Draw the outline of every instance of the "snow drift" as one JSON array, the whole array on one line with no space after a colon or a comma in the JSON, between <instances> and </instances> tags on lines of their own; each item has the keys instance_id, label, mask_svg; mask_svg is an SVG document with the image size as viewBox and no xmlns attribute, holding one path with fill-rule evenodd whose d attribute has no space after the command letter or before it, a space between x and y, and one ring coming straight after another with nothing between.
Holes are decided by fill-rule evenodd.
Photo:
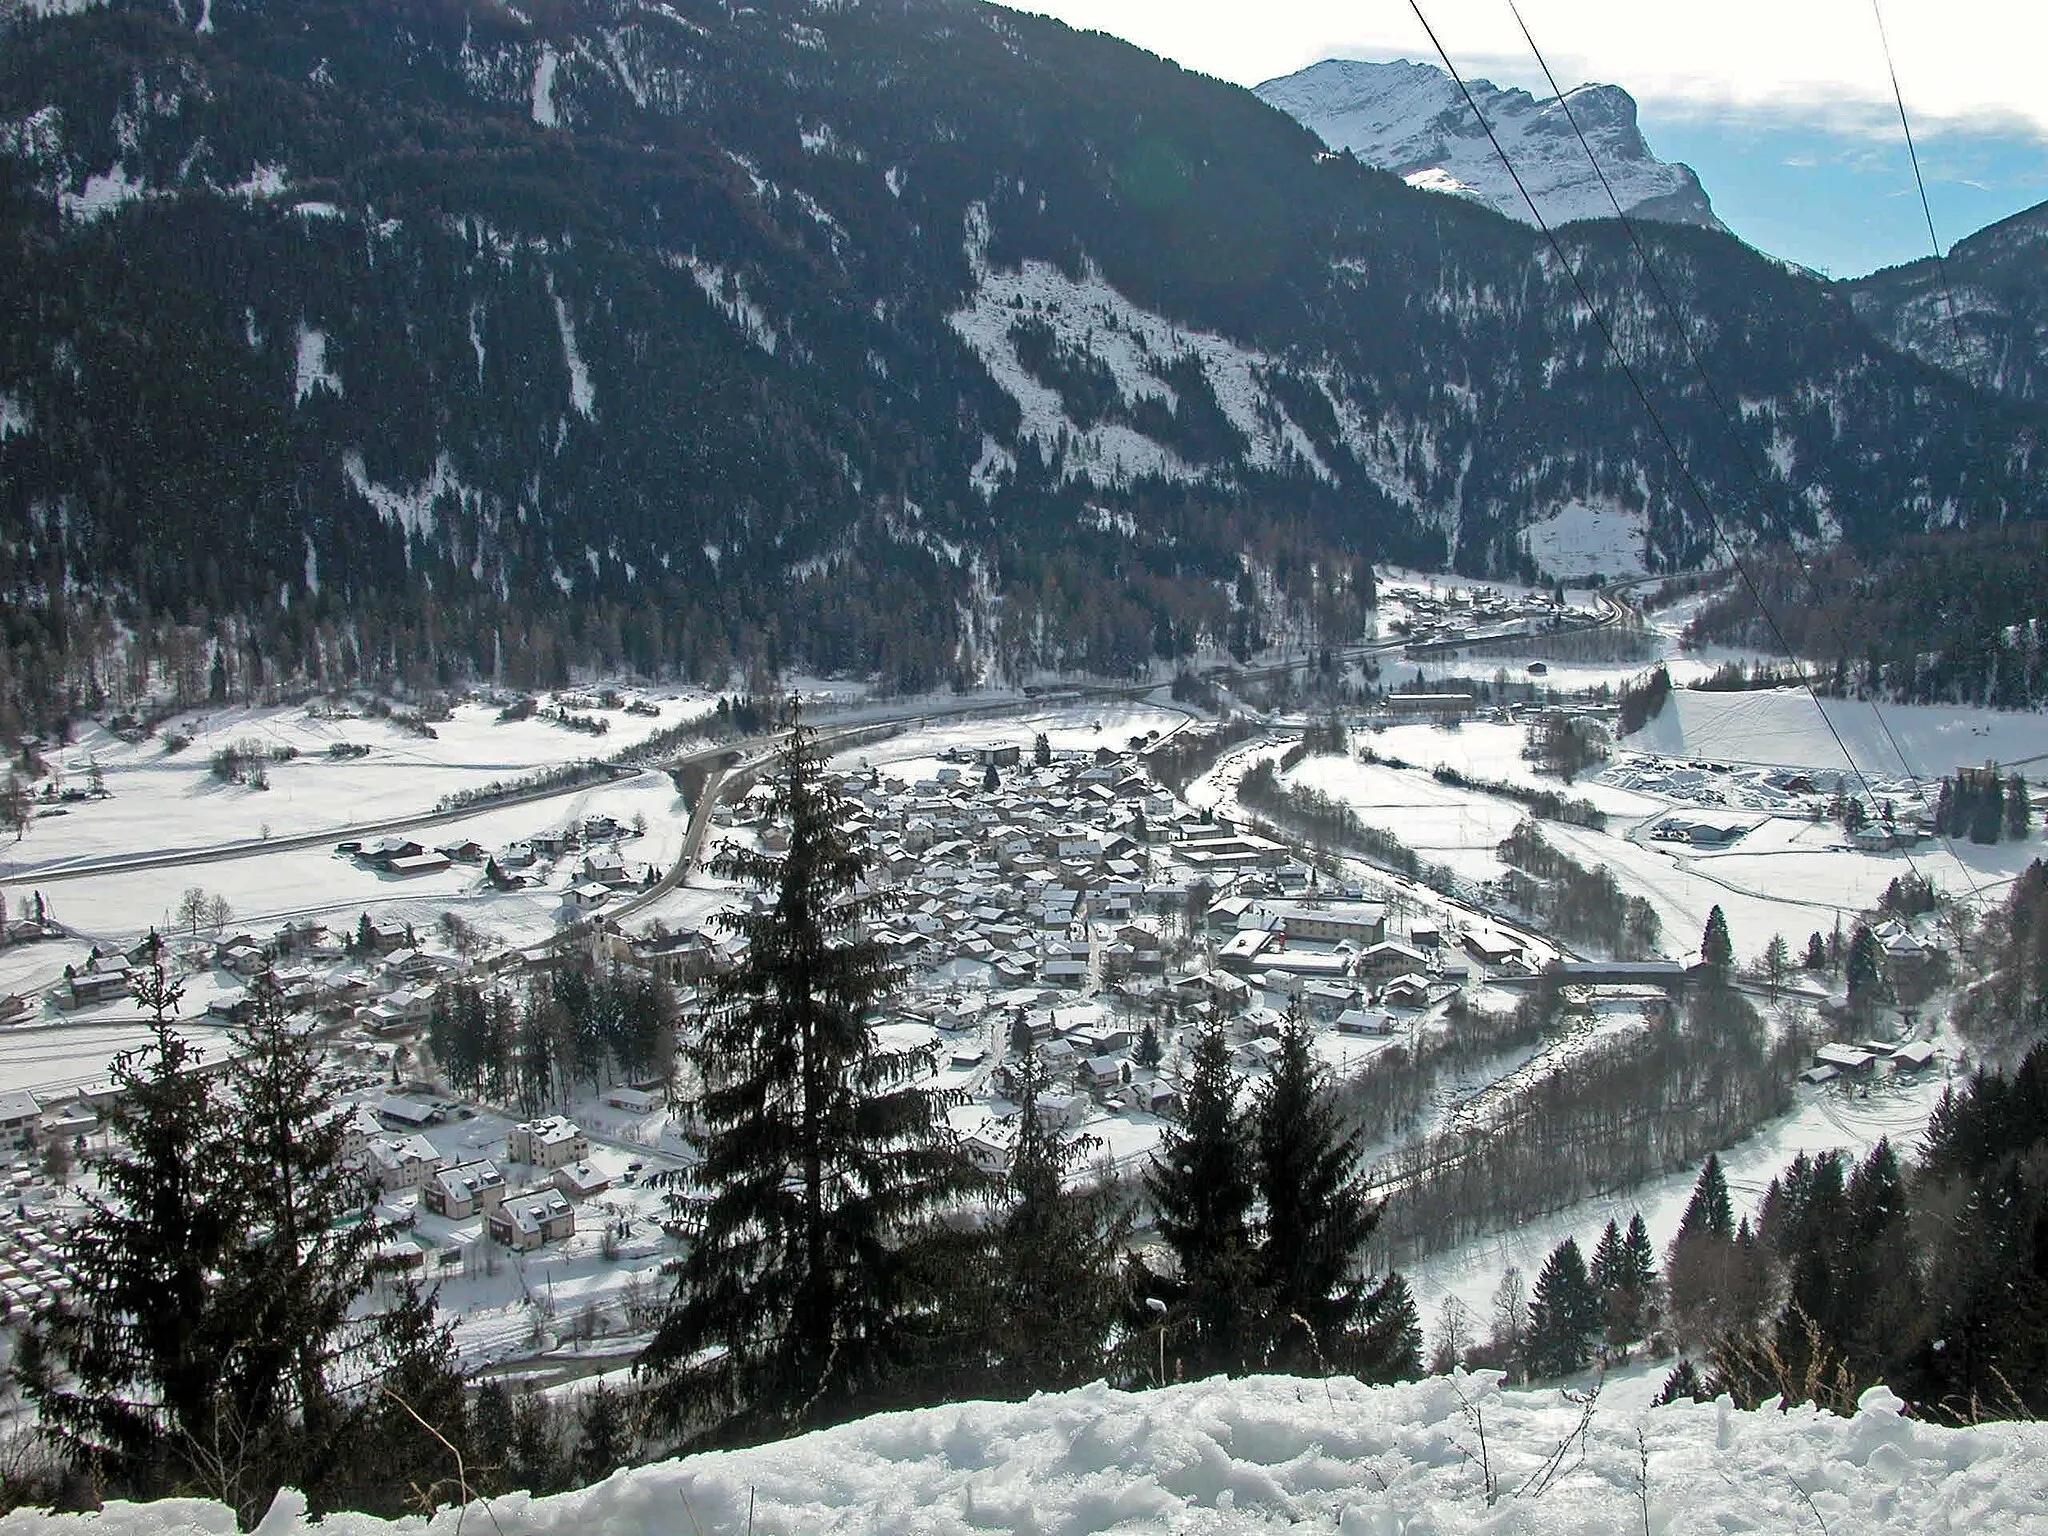
<instances>
[{"instance_id":1,"label":"snow drift","mask_svg":"<svg viewBox=\"0 0 2048 1536\"><path fill-rule=\"evenodd\" d=\"M1204 1381L1148 1394L1097 1386L1016 1404L972 1403L884 1415L781 1443L625 1471L590 1489L540 1500L514 1495L426 1522L337 1515L317 1529L335 1536L393 1530L740 1534L810 1533L853 1536L987 1532L1333 1532L1346 1536L1450 1536L1454 1533L1650 1533L1827 1531L1836 1536L1947 1532L2048 1533L2048 1425L2001 1423L1958 1431L1905 1419L1891 1393L1875 1388L1850 1420L1804 1409L1739 1412L1723 1403L1634 1410L1581 1402L1557 1389L1503 1392L1488 1372L1389 1388L1281 1377ZM112 1506L96 1517L17 1514L0 1521L0 1534L90 1532L95 1536L234 1531L227 1511L201 1501ZM267 1536L306 1529L298 1496L284 1493L259 1528Z\"/></svg>"}]
</instances>

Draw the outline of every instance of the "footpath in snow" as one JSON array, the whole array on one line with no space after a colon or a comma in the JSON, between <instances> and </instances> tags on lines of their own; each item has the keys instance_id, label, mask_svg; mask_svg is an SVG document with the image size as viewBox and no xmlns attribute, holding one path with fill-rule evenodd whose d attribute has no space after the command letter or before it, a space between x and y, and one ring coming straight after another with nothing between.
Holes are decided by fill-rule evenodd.
<instances>
[{"instance_id":1,"label":"footpath in snow","mask_svg":"<svg viewBox=\"0 0 2048 1536\"><path fill-rule=\"evenodd\" d=\"M2048 1531L2048 1424L1996 1424L1957 1431L1902 1418L1891 1394L1876 1388L1851 1420L1803 1409L1741 1413L1721 1404L1590 1408L1557 1390L1500 1392L1490 1373L1374 1390L1348 1380L1217 1379L1144 1394L1096 1386L1016 1404L974 1403L876 1417L782 1443L623 1471L594 1488L538 1500L512 1495L426 1522L337 1515L315 1529L332 1536L400 1530L756 1536L932 1536L949 1533L1324 1532L1348 1536L1453 1536L1457 1533L1610 1536L1742 1531L1867 1536L1975 1532L2030 1536ZM0 1521L0 1535L152 1536L179 1531L233 1532L233 1520L219 1505L175 1500L62 1518L21 1512ZM301 1500L285 1493L258 1528L266 1536L307 1529Z\"/></svg>"}]
</instances>

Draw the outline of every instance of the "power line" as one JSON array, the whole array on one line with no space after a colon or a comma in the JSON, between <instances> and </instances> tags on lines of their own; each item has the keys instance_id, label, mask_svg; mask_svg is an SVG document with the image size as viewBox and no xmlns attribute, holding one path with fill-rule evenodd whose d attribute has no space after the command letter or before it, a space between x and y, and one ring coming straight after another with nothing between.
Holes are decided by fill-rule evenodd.
<instances>
[{"instance_id":1,"label":"power line","mask_svg":"<svg viewBox=\"0 0 2048 1536\"><path fill-rule=\"evenodd\" d=\"M1623 207L1608 176L1515 1L1509 0L1509 8L1635 251L1686 352L1758 492L1758 510L1778 523L1792 558L1804 578L1818 613L1826 610L1819 584L1787 520L1778 514L1767 478L1739 427L1738 420L1709 375L1681 309L1668 290L1635 224ZM1837 731L1805 669L1735 551L1735 547L1710 506L1701 499L1734 566L1786 658L1866 794L1876 800L1869 778ZM1918 798L1925 799L1925 790L1877 701L1871 700L1872 714ZM1937 832L1980 908L1985 894L1956 850L1952 835L1938 827ZM1926 881L1909 851L1903 850L1916 878ZM1838 652L1847 652L1841 632L1835 631Z\"/></svg>"},{"instance_id":2,"label":"power line","mask_svg":"<svg viewBox=\"0 0 2048 1536\"><path fill-rule=\"evenodd\" d=\"M1486 136L1496 156L1510 177L1577 295L1591 317L1670 456L1683 481L1727 552L1730 561L1793 669L1849 768L1863 785L1866 794L1873 795L1868 778L1819 698L1797 657L1787 642L1780 626L1764 600L1760 589L1743 562L1738 548L1700 482L1689 466L1637 373L1618 343L1606 319L1591 297L1578 273L1520 175L1424 11L1419 0L1408 0L1411 10L1429 38L1439 57ZM1920 794L1918 779L1900 751L1900 762ZM1908 851L1907 862L1917 878L1926 882ZM1632 238L1636 238L1633 227L1629 226ZM1971 878L1965 869L1966 880ZM1638 237L1637 248L1642 249ZM1682 322L1678 328L1684 333Z\"/></svg>"},{"instance_id":3,"label":"power line","mask_svg":"<svg viewBox=\"0 0 2048 1536\"><path fill-rule=\"evenodd\" d=\"M1903 133L1924 216L1939 280L1958 348L1958 364L1965 344L1952 292L1946 274L1944 254L1933 221L1930 204L1882 14L1880 0L1870 0L1892 87Z\"/></svg>"}]
</instances>

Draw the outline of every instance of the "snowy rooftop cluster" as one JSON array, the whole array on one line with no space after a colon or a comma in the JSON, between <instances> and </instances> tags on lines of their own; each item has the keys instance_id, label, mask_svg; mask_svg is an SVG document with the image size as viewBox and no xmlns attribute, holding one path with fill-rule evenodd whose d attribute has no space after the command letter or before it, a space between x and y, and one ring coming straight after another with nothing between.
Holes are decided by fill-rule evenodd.
<instances>
[{"instance_id":1,"label":"snowy rooftop cluster","mask_svg":"<svg viewBox=\"0 0 2048 1536\"><path fill-rule=\"evenodd\" d=\"M310 1529L337 1536L406 1530L728 1536L823 1532L852 1536L986 1532L1198 1532L1227 1536L1283 1530L1365 1536L1525 1533L1529 1536L1827 1531L1832 1536L1923 1536L1935 1532L2048 1532L2048 1425L2001 1423L1958 1431L1904 1419L1888 1391L1873 1389L1854 1418L1688 1403L1657 1409L1588 1406L1556 1390L1502 1392L1483 1374L1387 1388L1281 1377L1208 1381L1141 1394L1095 1386L1017 1404L971 1403L875 1417L777 1444L622 1471L590 1489L547 1498L499 1497L488 1511L445 1509L429 1523L340 1514L311 1527L297 1494L284 1493L258 1528L266 1536ZM94 1516L15 1515L0 1521L0 1535L163 1536L182 1531L234 1532L233 1518L223 1507L192 1500L110 1507Z\"/></svg>"}]
</instances>

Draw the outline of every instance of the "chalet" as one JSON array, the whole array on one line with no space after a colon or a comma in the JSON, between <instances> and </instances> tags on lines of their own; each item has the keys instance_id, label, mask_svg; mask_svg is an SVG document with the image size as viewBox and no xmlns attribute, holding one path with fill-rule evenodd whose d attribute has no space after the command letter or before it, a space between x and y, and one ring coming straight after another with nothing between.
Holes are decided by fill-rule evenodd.
<instances>
[{"instance_id":1,"label":"chalet","mask_svg":"<svg viewBox=\"0 0 2048 1536\"><path fill-rule=\"evenodd\" d=\"M501 1170L489 1159L475 1159L454 1166L437 1170L420 1186L420 1202L429 1210L450 1220L463 1220L482 1212L495 1211L507 1194L507 1183Z\"/></svg>"},{"instance_id":2,"label":"chalet","mask_svg":"<svg viewBox=\"0 0 2048 1536\"><path fill-rule=\"evenodd\" d=\"M1428 1005L1428 991L1426 982L1418 976L1401 976L1390 981L1381 989L1378 1000L1384 1006L1418 1009Z\"/></svg>"},{"instance_id":3,"label":"chalet","mask_svg":"<svg viewBox=\"0 0 2048 1536\"><path fill-rule=\"evenodd\" d=\"M1360 957L1360 967L1366 975L1377 978L1424 973L1428 967L1428 961L1421 951L1399 940L1385 940L1367 947Z\"/></svg>"},{"instance_id":4,"label":"chalet","mask_svg":"<svg viewBox=\"0 0 2048 1536\"><path fill-rule=\"evenodd\" d=\"M495 862L503 870L523 870L533 865L537 859L536 851L529 841L519 840L507 844L494 856Z\"/></svg>"},{"instance_id":5,"label":"chalet","mask_svg":"<svg viewBox=\"0 0 2048 1536\"><path fill-rule=\"evenodd\" d=\"M1392 1017L1383 1010L1352 1007L1345 1010L1336 1017L1335 1026L1340 1033L1380 1036L1390 1034L1393 1027Z\"/></svg>"},{"instance_id":6,"label":"chalet","mask_svg":"<svg viewBox=\"0 0 2048 1536\"><path fill-rule=\"evenodd\" d=\"M1084 1059L1081 1069L1082 1078L1089 1087L1100 1088L1116 1086L1127 1080L1130 1069L1129 1064L1122 1056L1114 1054L1100 1054Z\"/></svg>"},{"instance_id":7,"label":"chalet","mask_svg":"<svg viewBox=\"0 0 2048 1536\"><path fill-rule=\"evenodd\" d=\"M1689 817L1666 817L1653 828L1652 836L1663 840L1684 842L1692 846L1711 849L1728 847L1752 830L1752 824L1714 821Z\"/></svg>"},{"instance_id":8,"label":"chalet","mask_svg":"<svg viewBox=\"0 0 2048 1536\"><path fill-rule=\"evenodd\" d=\"M1365 947L1380 944L1385 938L1386 908L1382 903L1356 902L1335 902L1319 905L1290 902L1269 904L1268 909L1278 921L1289 942L1352 943Z\"/></svg>"},{"instance_id":9,"label":"chalet","mask_svg":"<svg viewBox=\"0 0 2048 1536\"><path fill-rule=\"evenodd\" d=\"M1891 1053L1891 1061L1895 1071L1919 1071L1930 1067L1936 1058L1936 1050L1932 1043L1925 1041L1911 1041L1895 1047Z\"/></svg>"},{"instance_id":10,"label":"chalet","mask_svg":"<svg viewBox=\"0 0 2048 1536\"><path fill-rule=\"evenodd\" d=\"M517 1251L531 1251L550 1241L562 1240L574 1235L576 1224L574 1207L559 1190L549 1189L541 1192L510 1197L488 1216L487 1229L494 1242Z\"/></svg>"},{"instance_id":11,"label":"chalet","mask_svg":"<svg viewBox=\"0 0 2048 1536\"><path fill-rule=\"evenodd\" d=\"M418 1131L442 1121L445 1117L440 1105L397 1095L386 1095L378 1104L374 1113L384 1125L411 1131Z\"/></svg>"},{"instance_id":12,"label":"chalet","mask_svg":"<svg viewBox=\"0 0 2048 1536\"><path fill-rule=\"evenodd\" d=\"M1037 1111L1040 1121L1047 1126L1067 1130L1078 1127L1088 1112L1090 1106L1087 1098L1079 1094L1051 1092L1040 1094L1037 1099Z\"/></svg>"},{"instance_id":13,"label":"chalet","mask_svg":"<svg viewBox=\"0 0 2048 1536\"><path fill-rule=\"evenodd\" d=\"M610 887L590 880L573 885L565 894L565 905L577 912L590 912L606 904L615 894Z\"/></svg>"},{"instance_id":14,"label":"chalet","mask_svg":"<svg viewBox=\"0 0 2048 1536\"><path fill-rule=\"evenodd\" d=\"M239 935L217 949L215 960L218 966L245 977L254 977L270 964L270 958L263 947L250 935Z\"/></svg>"},{"instance_id":15,"label":"chalet","mask_svg":"<svg viewBox=\"0 0 2048 1536\"><path fill-rule=\"evenodd\" d=\"M1179 1098L1177 1091L1169 1084L1155 1079L1133 1085L1133 1098L1137 1107L1155 1115L1170 1116L1178 1112Z\"/></svg>"},{"instance_id":16,"label":"chalet","mask_svg":"<svg viewBox=\"0 0 2048 1536\"><path fill-rule=\"evenodd\" d=\"M362 861L375 867L388 870L393 860L417 858L427 851L415 840L396 837L388 837L364 846L359 856Z\"/></svg>"},{"instance_id":17,"label":"chalet","mask_svg":"<svg viewBox=\"0 0 2048 1536\"><path fill-rule=\"evenodd\" d=\"M651 1112L660 1106L660 1095L649 1090L621 1085L607 1090L604 1101L606 1105L640 1115Z\"/></svg>"},{"instance_id":18,"label":"chalet","mask_svg":"<svg viewBox=\"0 0 2048 1536\"><path fill-rule=\"evenodd\" d=\"M1217 950L1216 963L1232 971L1247 972L1275 942L1278 936L1270 932L1247 928L1238 931Z\"/></svg>"},{"instance_id":19,"label":"chalet","mask_svg":"<svg viewBox=\"0 0 2048 1536\"><path fill-rule=\"evenodd\" d=\"M69 1010L129 997L129 972L126 966L117 962L109 965L103 956L84 971L69 974L54 998L60 1010Z\"/></svg>"},{"instance_id":20,"label":"chalet","mask_svg":"<svg viewBox=\"0 0 2048 1536\"><path fill-rule=\"evenodd\" d=\"M988 1126L962 1137L961 1147L970 1161L984 1173L999 1175L1007 1172L1011 1161L1012 1149L1010 1142L1002 1136L994 1126Z\"/></svg>"},{"instance_id":21,"label":"chalet","mask_svg":"<svg viewBox=\"0 0 2048 1536\"><path fill-rule=\"evenodd\" d=\"M1318 979L1304 982L1300 994L1300 1002L1307 1017L1320 1022L1329 1022L1337 1019L1358 1000L1355 989L1335 981Z\"/></svg>"},{"instance_id":22,"label":"chalet","mask_svg":"<svg viewBox=\"0 0 2048 1536\"><path fill-rule=\"evenodd\" d=\"M554 1187L573 1202L581 1202L604 1192L610 1188L612 1180L587 1161L579 1161L554 1168L549 1178Z\"/></svg>"},{"instance_id":23,"label":"chalet","mask_svg":"<svg viewBox=\"0 0 2048 1536\"><path fill-rule=\"evenodd\" d=\"M633 953L636 960L672 986L690 985L710 975L716 968L716 952L711 943L701 932L663 933L633 942Z\"/></svg>"},{"instance_id":24,"label":"chalet","mask_svg":"<svg viewBox=\"0 0 2048 1536\"><path fill-rule=\"evenodd\" d=\"M424 1026L432 1013L432 992L426 989L399 989L384 997L360 1006L356 1014L357 1021L373 1033L383 1035L401 1034Z\"/></svg>"},{"instance_id":25,"label":"chalet","mask_svg":"<svg viewBox=\"0 0 2048 1536\"><path fill-rule=\"evenodd\" d=\"M1830 1067L1843 1077L1864 1079L1874 1075L1879 1057L1868 1050L1841 1043L1829 1043L1816 1048L1813 1059L1815 1067Z\"/></svg>"},{"instance_id":26,"label":"chalet","mask_svg":"<svg viewBox=\"0 0 2048 1536\"><path fill-rule=\"evenodd\" d=\"M572 1121L559 1115L515 1125L508 1140L508 1153L512 1161L553 1169L588 1159L589 1139Z\"/></svg>"},{"instance_id":27,"label":"chalet","mask_svg":"<svg viewBox=\"0 0 2048 1536\"><path fill-rule=\"evenodd\" d=\"M579 882L599 884L614 888L632 883L627 873L623 859L612 849L601 849L585 856Z\"/></svg>"},{"instance_id":28,"label":"chalet","mask_svg":"<svg viewBox=\"0 0 2048 1536\"><path fill-rule=\"evenodd\" d=\"M1467 950L1475 960L1490 966L1501 966L1509 959L1521 956L1523 945L1500 935L1483 931L1467 932L1463 942Z\"/></svg>"},{"instance_id":29,"label":"chalet","mask_svg":"<svg viewBox=\"0 0 2048 1536\"><path fill-rule=\"evenodd\" d=\"M444 1163L443 1157L423 1135L383 1136L370 1142L365 1149L363 1166L366 1175L383 1191L418 1190Z\"/></svg>"},{"instance_id":30,"label":"chalet","mask_svg":"<svg viewBox=\"0 0 2048 1536\"><path fill-rule=\"evenodd\" d=\"M0 1154L15 1158L21 1157L35 1145L41 1116L40 1106L30 1093L20 1090L0 1091Z\"/></svg>"},{"instance_id":31,"label":"chalet","mask_svg":"<svg viewBox=\"0 0 2048 1536\"><path fill-rule=\"evenodd\" d=\"M409 925L389 919L366 918L359 924L357 932L358 942L380 957L411 946L411 931Z\"/></svg>"},{"instance_id":32,"label":"chalet","mask_svg":"<svg viewBox=\"0 0 2048 1536\"><path fill-rule=\"evenodd\" d=\"M441 846L433 851L450 861L456 863L479 864L484 862L487 852L482 845L472 840L463 840Z\"/></svg>"}]
</instances>

